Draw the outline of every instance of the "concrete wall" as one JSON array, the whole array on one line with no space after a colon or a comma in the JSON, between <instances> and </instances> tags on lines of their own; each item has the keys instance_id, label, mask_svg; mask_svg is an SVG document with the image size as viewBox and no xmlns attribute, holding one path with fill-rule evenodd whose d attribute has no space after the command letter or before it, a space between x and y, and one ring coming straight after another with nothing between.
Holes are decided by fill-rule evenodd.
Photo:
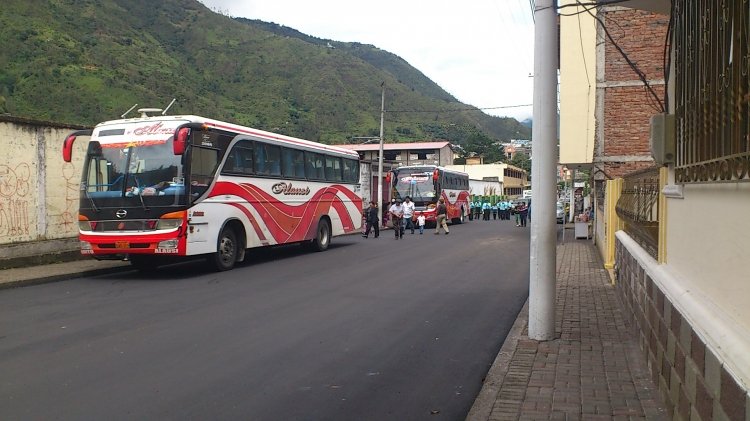
<instances>
[{"instance_id":1,"label":"concrete wall","mask_svg":"<svg viewBox=\"0 0 750 421\"><path fill-rule=\"evenodd\" d=\"M39 243L51 240L71 240L77 236L78 190L87 138L81 138L76 142L72 163L65 163L62 158L62 146L64 139L70 132L82 128L2 116L0 120L0 223L0 260L29 254L50 252ZM77 242L66 241L71 244L77 247ZM34 250L34 244L40 245ZM56 245L55 250L60 251Z\"/></svg>"}]
</instances>

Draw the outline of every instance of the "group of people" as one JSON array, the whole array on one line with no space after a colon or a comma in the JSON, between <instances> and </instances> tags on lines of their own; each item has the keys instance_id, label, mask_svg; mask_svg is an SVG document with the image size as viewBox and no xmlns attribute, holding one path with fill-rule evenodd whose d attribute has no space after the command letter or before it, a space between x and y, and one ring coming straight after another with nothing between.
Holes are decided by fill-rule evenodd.
<instances>
[{"instance_id":1,"label":"group of people","mask_svg":"<svg viewBox=\"0 0 750 421\"><path fill-rule=\"evenodd\" d=\"M530 205L525 202L520 202L514 203L509 200L500 200L493 203L487 198L478 198L470 203L470 220L483 218L481 220L489 221L491 216L493 220L497 220L499 215L500 220L510 220L512 215L515 215L516 222L516 226L521 227L526 227L528 218L530 214Z\"/></svg>"},{"instance_id":2,"label":"group of people","mask_svg":"<svg viewBox=\"0 0 750 421\"><path fill-rule=\"evenodd\" d=\"M387 215L390 219L394 228L395 239L402 239L406 230L410 230L412 235L418 230L421 236L424 232L426 218L423 212L419 211L415 211L415 204L408 195L403 200L399 199L393 199L389 208ZM367 239L371 230L374 231L375 238L379 238L379 212L377 205L374 201L370 201L370 206L365 213L365 217L366 229L362 236ZM447 226L447 208L444 201L441 197L436 204L436 225L435 234L439 234L439 230L442 228L445 234L449 234L449 230Z\"/></svg>"}]
</instances>

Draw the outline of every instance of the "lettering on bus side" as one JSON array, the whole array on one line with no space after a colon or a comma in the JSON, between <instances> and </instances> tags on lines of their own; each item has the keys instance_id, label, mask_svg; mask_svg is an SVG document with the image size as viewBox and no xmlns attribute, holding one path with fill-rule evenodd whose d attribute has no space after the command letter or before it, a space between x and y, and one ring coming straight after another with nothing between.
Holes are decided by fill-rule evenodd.
<instances>
[{"instance_id":1,"label":"lettering on bus side","mask_svg":"<svg viewBox=\"0 0 750 421\"><path fill-rule=\"evenodd\" d=\"M133 130L133 134L137 136L145 135L164 134L171 134L175 131L174 127L164 127L162 122L159 122L152 125L138 127Z\"/></svg>"},{"instance_id":2,"label":"lettering on bus side","mask_svg":"<svg viewBox=\"0 0 750 421\"><path fill-rule=\"evenodd\" d=\"M306 195L310 193L310 187L299 188L293 187L292 183L279 182L273 185L271 189L274 194L293 195Z\"/></svg>"}]
</instances>

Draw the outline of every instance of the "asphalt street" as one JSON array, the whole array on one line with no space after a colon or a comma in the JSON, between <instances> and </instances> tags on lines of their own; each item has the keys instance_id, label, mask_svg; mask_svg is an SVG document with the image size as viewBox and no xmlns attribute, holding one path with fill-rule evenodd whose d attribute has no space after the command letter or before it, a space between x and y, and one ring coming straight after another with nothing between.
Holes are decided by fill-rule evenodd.
<instances>
[{"instance_id":1,"label":"asphalt street","mask_svg":"<svg viewBox=\"0 0 750 421\"><path fill-rule=\"evenodd\" d=\"M510 221L475 221L451 227L451 235L406 234L404 240L394 240L392 231L383 231L378 239L350 236L334 238L331 248L324 253L305 252L298 245L250 252L246 262L228 273L212 273L201 261L169 266L150 276L129 272L0 291L0 419L140 419L365 420L463 420L481 387L482 381L528 295L529 228L518 228Z\"/></svg>"}]
</instances>

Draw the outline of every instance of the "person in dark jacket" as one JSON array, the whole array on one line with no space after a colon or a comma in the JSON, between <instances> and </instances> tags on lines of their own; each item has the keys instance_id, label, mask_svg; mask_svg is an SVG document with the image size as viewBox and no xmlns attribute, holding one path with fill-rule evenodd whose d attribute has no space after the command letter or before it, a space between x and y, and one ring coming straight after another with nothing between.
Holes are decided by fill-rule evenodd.
<instances>
[{"instance_id":1,"label":"person in dark jacket","mask_svg":"<svg viewBox=\"0 0 750 421\"><path fill-rule=\"evenodd\" d=\"M519 207L518 206L517 211L519 215L520 222L519 226L522 227L526 227L527 225L527 218L529 213L529 209L525 203L521 203Z\"/></svg>"},{"instance_id":2,"label":"person in dark jacket","mask_svg":"<svg viewBox=\"0 0 750 421\"><path fill-rule=\"evenodd\" d=\"M370 207L366 209L365 213L366 229L363 235L364 238L368 238L371 229L374 228L374 237L377 238L379 237L379 214L377 206L374 201L370 201Z\"/></svg>"}]
</instances>

